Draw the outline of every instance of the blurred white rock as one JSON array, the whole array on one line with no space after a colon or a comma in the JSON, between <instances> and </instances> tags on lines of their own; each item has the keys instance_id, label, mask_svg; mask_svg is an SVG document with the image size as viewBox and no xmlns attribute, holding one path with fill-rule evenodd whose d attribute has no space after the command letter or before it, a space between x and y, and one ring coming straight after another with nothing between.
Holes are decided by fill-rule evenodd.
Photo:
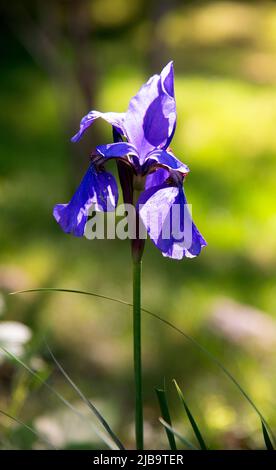
<instances>
[{"instance_id":1,"label":"blurred white rock","mask_svg":"<svg viewBox=\"0 0 276 470\"><path fill-rule=\"evenodd\" d=\"M30 328L23 324L19 322L15 321L0 321L0 345L16 356L20 356L24 353L24 349L26 344L31 339L32 335ZM6 356L4 352L0 350L0 363L2 363Z\"/></svg>"},{"instance_id":2,"label":"blurred white rock","mask_svg":"<svg viewBox=\"0 0 276 470\"><path fill-rule=\"evenodd\" d=\"M89 408L83 403L83 402L76 400L73 404L74 408L81 415L79 416L73 412L68 408L57 408L54 412L37 417L34 422L35 429L57 448L64 448L69 445L73 444L75 445L87 443L93 444L97 448L105 442L109 442L115 450L116 447L97 420ZM93 402L99 409L106 408L104 415L108 416L112 426L114 418L113 408L102 402L95 402L93 398Z\"/></svg>"}]
</instances>

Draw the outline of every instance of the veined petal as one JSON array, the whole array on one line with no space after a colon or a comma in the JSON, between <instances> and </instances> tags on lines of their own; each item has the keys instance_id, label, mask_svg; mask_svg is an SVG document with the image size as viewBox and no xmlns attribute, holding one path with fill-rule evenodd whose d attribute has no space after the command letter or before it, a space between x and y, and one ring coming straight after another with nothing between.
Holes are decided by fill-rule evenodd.
<instances>
[{"instance_id":1,"label":"veined petal","mask_svg":"<svg viewBox=\"0 0 276 470\"><path fill-rule=\"evenodd\" d=\"M150 78L147 83L143 85L137 94L131 99L128 110L125 116L125 128L128 140L135 145L139 153L141 162L143 162L146 154L157 147L162 148L167 148L173 136L176 124L176 106L174 96L174 81L173 64L171 61L162 71L160 75L155 75Z\"/></svg>"},{"instance_id":2,"label":"veined petal","mask_svg":"<svg viewBox=\"0 0 276 470\"><path fill-rule=\"evenodd\" d=\"M95 120L99 118L103 119L110 124L122 135L126 135L124 125L124 121L125 113L116 113L112 112L102 113L98 111L92 110L87 115L83 117L80 123L80 129L78 133L72 137L71 142L78 142L87 128L92 125Z\"/></svg>"},{"instance_id":3,"label":"veined petal","mask_svg":"<svg viewBox=\"0 0 276 470\"><path fill-rule=\"evenodd\" d=\"M151 239L164 256L176 259L181 259L184 257L193 257L199 255L203 246L206 246L206 242L196 227L192 220L182 186L169 186L165 183L161 185L153 187L143 192L138 200L137 207L140 217L148 232Z\"/></svg>"},{"instance_id":4,"label":"veined petal","mask_svg":"<svg viewBox=\"0 0 276 470\"><path fill-rule=\"evenodd\" d=\"M135 146L126 142L118 142L110 144L97 146L96 149L101 155L107 158L116 158L122 157L128 154L132 154L138 156Z\"/></svg>"},{"instance_id":5,"label":"veined petal","mask_svg":"<svg viewBox=\"0 0 276 470\"><path fill-rule=\"evenodd\" d=\"M168 250L162 253L164 257L167 257L180 260L184 257L191 258L197 257L200 254L203 247L207 246L207 243L199 231L194 223L192 221L192 241L191 246L187 249L180 243L176 241L172 243Z\"/></svg>"},{"instance_id":6,"label":"veined petal","mask_svg":"<svg viewBox=\"0 0 276 470\"><path fill-rule=\"evenodd\" d=\"M54 217L65 233L71 233L76 236L83 236L86 224L89 214L92 210L97 211L113 211L117 205L118 199L118 188L114 177L109 173L105 171L98 172L92 164L90 166L79 187L69 203L67 204L57 204L54 208L53 213Z\"/></svg>"},{"instance_id":7,"label":"veined petal","mask_svg":"<svg viewBox=\"0 0 276 470\"><path fill-rule=\"evenodd\" d=\"M137 203L137 208L140 217L153 243L163 252L167 252L170 248L171 242L169 237L162 237L162 231L168 224L168 219L170 216L170 211L176 197L178 190L176 187L170 187L165 183L159 186L154 186L144 191L140 196Z\"/></svg>"},{"instance_id":8,"label":"veined petal","mask_svg":"<svg viewBox=\"0 0 276 470\"><path fill-rule=\"evenodd\" d=\"M154 149L146 158L144 165L145 169L149 170L150 167L162 167L169 170L173 170L177 171L185 176L190 171L187 165L186 165L178 159L170 152L163 150Z\"/></svg>"}]
</instances>

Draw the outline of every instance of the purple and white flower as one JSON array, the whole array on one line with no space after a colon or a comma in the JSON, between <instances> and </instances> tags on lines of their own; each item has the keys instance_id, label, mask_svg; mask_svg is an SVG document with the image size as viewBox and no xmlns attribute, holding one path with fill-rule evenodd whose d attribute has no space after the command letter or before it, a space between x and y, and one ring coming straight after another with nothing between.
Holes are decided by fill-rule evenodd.
<instances>
[{"instance_id":1,"label":"purple and white flower","mask_svg":"<svg viewBox=\"0 0 276 470\"><path fill-rule=\"evenodd\" d=\"M137 214L144 224L151 239L164 256L180 259L199 255L206 242L190 218L192 236L189 245L181 243L173 231L164 239L162 235L162 228L153 215L158 211L164 212L164 220L168 221L172 217L174 204L183 209L179 219L179 231L183 233L185 220L184 214L187 203L183 189L183 182L189 171L188 167L173 154L169 146L174 134L176 126L176 106L174 94L174 80L173 63L169 62L159 75L153 75L130 101L128 109L125 113L120 113L91 111L81 120L79 132L72 138L73 143L79 141L83 134L97 118L102 118L113 127L114 142L96 147L97 154L93 156L88 170L74 196L68 204L57 204L54 209L54 217L66 233L71 233L76 236L83 236L86 224L91 208L96 211L109 211L115 209L118 199L118 188L115 178L105 170L105 163L111 159L116 159L118 166L120 181L125 202L136 204Z\"/></svg>"}]
</instances>

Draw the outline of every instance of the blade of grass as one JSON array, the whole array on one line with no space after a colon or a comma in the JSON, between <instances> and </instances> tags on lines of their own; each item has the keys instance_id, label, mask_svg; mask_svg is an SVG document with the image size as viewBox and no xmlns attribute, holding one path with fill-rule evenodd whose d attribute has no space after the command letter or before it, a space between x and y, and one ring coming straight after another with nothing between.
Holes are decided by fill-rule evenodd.
<instances>
[{"instance_id":1,"label":"blade of grass","mask_svg":"<svg viewBox=\"0 0 276 470\"><path fill-rule=\"evenodd\" d=\"M273 432L263 415L253 401L234 377L222 363L210 352L193 338L169 321L154 313L144 308L140 308L143 312L158 320L172 329L181 335L203 353L210 358L232 382L235 385L246 400L256 412L265 426L273 440L273 441L276 446L276 439ZM92 292L79 290L59 288L37 288L35 289L30 289L9 293L12 295L35 292L53 292L70 293L90 296L111 301L131 307L134 305L129 302L103 295Z\"/></svg>"},{"instance_id":2,"label":"blade of grass","mask_svg":"<svg viewBox=\"0 0 276 470\"><path fill-rule=\"evenodd\" d=\"M32 433L42 441L44 442L50 447L55 450L57 450L55 446L46 438L39 433L33 428L25 423L19 419L0 409L0 413L5 416L9 418L11 420L19 424Z\"/></svg>"},{"instance_id":3,"label":"blade of grass","mask_svg":"<svg viewBox=\"0 0 276 470\"><path fill-rule=\"evenodd\" d=\"M174 378L173 382L176 388L179 398L183 405L191 425L193 429L195 435L202 450L207 450L207 447L201 433L197 424L185 400L182 392L175 379Z\"/></svg>"},{"instance_id":4,"label":"blade of grass","mask_svg":"<svg viewBox=\"0 0 276 470\"><path fill-rule=\"evenodd\" d=\"M198 448L196 447L185 438L169 424L162 418L160 416L159 420L161 424L165 427L166 431L168 431L173 435L177 437L184 445L193 450L198 450Z\"/></svg>"},{"instance_id":5,"label":"blade of grass","mask_svg":"<svg viewBox=\"0 0 276 470\"><path fill-rule=\"evenodd\" d=\"M169 410L166 394L165 389L155 389L157 396L161 413L162 417L166 423L170 426L172 426L172 423ZM177 450L176 444L175 440L174 435L169 429L165 427L165 430L171 450Z\"/></svg>"},{"instance_id":6,"label":"blade of grass","mask_svg":"<svg viewBox=\"0 0 276 470\"><path fill-rule=\"evenodd\" d=\"M264 423L261 420L263 436L264 440L267 450L274 450L274 448L269 436L268 432Z\"/></svg>"},{"instance_id":7,"label":"blade of grass","mask_svg":"<svg viewBox=\"0 0 276 470\"><path fill-rule=\"evenodd\" d=\"M0 344L0 350L2 350L10 359L14 361L30 373L34 377L52 393L65 405L80 418L87 421L88 418L81 413L67 400L58 392L53 388L46 382L34 371L26 364L20 359L12 353L2 346ZM88 420L91 425L93 430L98 437L112 450L114 450L114 444L105 434L100 431L92 424L90 420Z\"/></svg>"},{"instance_id":8,"label":"blade of grass","mask_svg":"<svg viewBox=\"0 0 276 470\"><path fill-rule=\"evenodd\" d=\"M97 418L111 438L120 450L125 450L124 446L116 435L111 428L105 419L100 413L93 403L87 398L73 381L56 358L50 348L46 341L45 343L47 348L53 360L57 366L60 371L66 379L71 386L82 400L89 408Z\"/></svg>"}]
</instances>

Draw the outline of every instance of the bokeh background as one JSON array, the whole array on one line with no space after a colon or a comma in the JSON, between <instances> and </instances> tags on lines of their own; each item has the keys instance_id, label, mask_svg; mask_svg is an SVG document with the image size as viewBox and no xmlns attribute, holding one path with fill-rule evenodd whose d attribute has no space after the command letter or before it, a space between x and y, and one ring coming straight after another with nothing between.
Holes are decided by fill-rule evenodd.
<instances>
[{"instance_id":1,"label":"bokeh background","mask_svg":"<svg viewBox=\"0 0 276 470\"><path fill-rule=\"evenodd\" d=\"M0 354L0 408L30 425L48 437L55 446L63 448L104 448L91 426L92 418L55 367L44 342L45 335L53 352L74 380L99 408L129 448L133 446L133 404L131 312L128 307L95 298L64 294L31 294L7 296L13 290L50 286L82 289L127 300L131 300L131 263L128 243L120 241L90 241L64 235L52 217L54 203L68 201L82 174L91 147L111 140L110 127L98 121L78 146L69 143L82 115L92 108L104 111L124 111L130 98L152 73L158 72L171 59L175 61L178 125L172 149L192 169L185 186L196 222L209 244L199 258L180 262L164 259L151 243L147 243L143 266L143 305L173 322L201 343L229 369L261 409L272 427L276 425L275 393L276 297L276 219L275 210L276 130L276 3L271 1L111 0L47 1L2 2L0 97L0 208L0 343L18 355L88 417L82 421L44 387L38 385L28 373ZM143 319L143 354L145 389L145 434L148 448L166 448L166 440L158 419L159 413L154 387L162 386L165 377L175 427L189 439L193 438L171 382L173 378L177 379L209 445L218 448L263 448L259 418L240 393L213 362L174 331L145 315ZM45 445L22 426L0 415L1 448L40 448Z\"/></svg>"}]
</instances>

